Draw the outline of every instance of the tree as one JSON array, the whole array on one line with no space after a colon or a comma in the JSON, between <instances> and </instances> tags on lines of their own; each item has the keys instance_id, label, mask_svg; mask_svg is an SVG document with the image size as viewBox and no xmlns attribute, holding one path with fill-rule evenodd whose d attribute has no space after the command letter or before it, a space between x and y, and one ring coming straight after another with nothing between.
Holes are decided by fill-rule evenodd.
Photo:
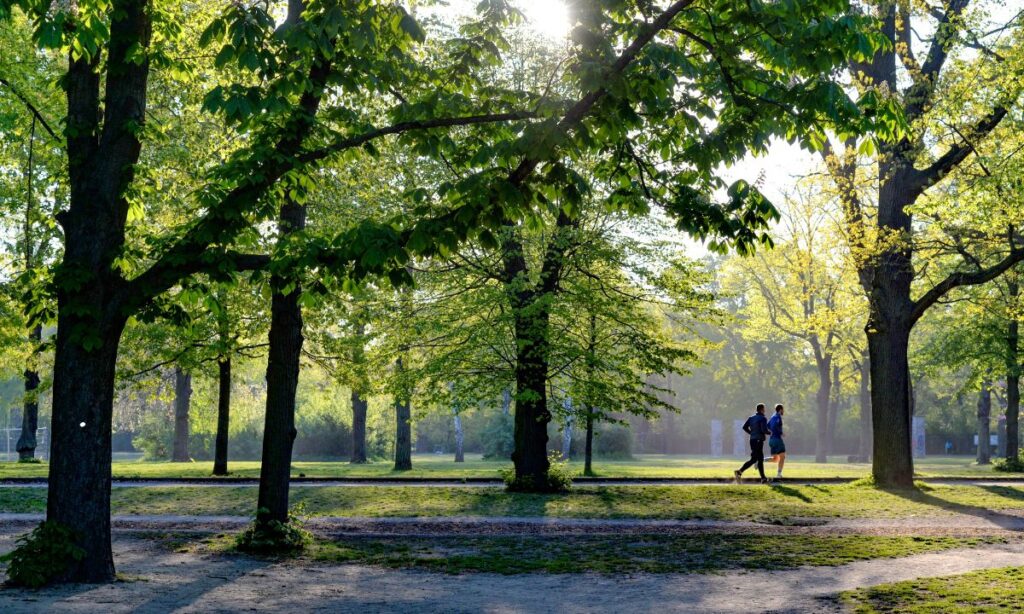
<instances>
[{"instance_id":1,"label":"tree","mask_svg":"<svg viewBox=\"0 0 1024 614\"><path fill-rule=\"evenodd\" d=\"M883 34L889 42L869 62L854 61L847 66L851 81L861 92L861 98L898 108L909 127L882 140L873 161L874 177L863 179L858 153L873 154L874 146L851 136L838 136L835 144L823 138L821 151L842 199L848 237L857 256L860 283L869 299L870 311L866 327L870 358L873 431L873 477L879 485L912 487L913 469L910 442L911 386L908 358L910 332L927 310L955 288L990 281L1024 258L1024 252L1012 241L1005 252L984 260L970 255L966 232L950 241L954 254L966 256L958 268L918 290L922 277L915 270L915 260L921 262L922 243L915 239L921 227L913 218L927 191L957 170L1002 122L1021 95L1019 81L1011 76L1019 70L1020 54L1014 22L987 33L968 12L969 0L950 0L938 8L922 7L919 11L915 3L869 2L869 10L881 20ZM975 228L983 234L1019 227L1018 217L1009 211L1002 224ZM980 48L984 59L967 62L957 53L967 47ZM912 31L935 32L920 45L913 40ZM1010 30L1009 40L999 37ZM875 212L868 210L874 200Z\"/></svg>"},{"instance_id":2,"label":"tree","mask_svg":"<svg viewBox=\"0 0 1024 614\"><path fill-rule=\"evenodd\" d=\"M805 186L786 201L775 247L752 258L736 258L733 262L741 287L735 291L746 293L750 300L744 311L748 334L757 337L784 335L807 344L817 375L815 461L825 463L830 452L839 398L839 371L845 363L847 341L854 336L850 323L860 320L863 306L858 296L849 294L850 278L841 232L833 223L833 208L826 195L815 193L813 186Z\"/></svg>"}]
</instances>

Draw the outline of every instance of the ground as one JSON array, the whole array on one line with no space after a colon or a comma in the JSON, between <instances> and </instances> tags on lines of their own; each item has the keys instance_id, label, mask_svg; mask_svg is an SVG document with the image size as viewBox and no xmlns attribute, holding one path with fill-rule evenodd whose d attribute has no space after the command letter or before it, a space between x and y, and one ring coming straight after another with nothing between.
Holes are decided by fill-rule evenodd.
<instances>
[{"instance_id":1,"label":"ground","mask_svg":"<svg viewBox=\"0 0 1024 614\"><path fill-rule=\"evenodd\" d=\"M357 465L334 461L320 462L298 461L293 463L292 477L400 477L495 478L508 463L482 460L480 455L466 454L466 463L454 463L450 455L416 454L413 459L413 470L395 473L389 460ZM595 473L602 477L666 478L729 478L742 461L737 459L690 455L636 455L630 460L595 460ZM212 462L171 463L140 461L138 455L124 455L112 465L114 478L187 477L209 477L212 472ZM825 464L815 463L813 457L795 455L787 459L785 474L791 478L862 478L870 474L870 465L841 462L838 457ZM917 473L923 478L942 477L977 477L999 475L989 466L978 466L971 456L936 456L918 460L915 465ZM0 477L46 477L48 468L45 464L0 463ZM232 461L229 466L232 476L258 478L260 463L252 461ZM582 474L582 462L575 460L568 464L578 474Z\"/></svg>"},{"instance_id":2,"label":"ground","mask_svg":"<svg viewBox=\"0 0 1024 614\"><path fill-rule=\"evenodd\" d=\"M881 490L865 479L853 483L713 484L589 484L562 495L512 495L490 484L327 483L292 486L292 502L300 504L313 538L304 555L290 559L266 559L237 554L231 546L253 512L256 490L251 485L123 482L113 489L115 556L121 581L113 585L0 590L0 612L30 612L385 611L452 612L560 611L803 612L1009 612L1024 609L1021 595L1004 587L1019 586L1024 567L1024 484L959 459L942 459L924 467L944 477L975 475L969 483L920 482L915 489ZM16 538L43 518L45 484L0 485L0 553L12 549ZM114 472L137 471L138 476L188 477L190 464L117 463ZM675 477L705 477L733 462L690 458L693 468L676 459ZM615 464L617 475L667 473L648 459ZM347 464L296 464L297 471L344 478ZM418 464L434 477L453 477L451 463L420 457ZM825 477L821 472L858 466L808 464L807 477ZM471 471L494 465L476 460Z\"/></svg>"}]
</instances>

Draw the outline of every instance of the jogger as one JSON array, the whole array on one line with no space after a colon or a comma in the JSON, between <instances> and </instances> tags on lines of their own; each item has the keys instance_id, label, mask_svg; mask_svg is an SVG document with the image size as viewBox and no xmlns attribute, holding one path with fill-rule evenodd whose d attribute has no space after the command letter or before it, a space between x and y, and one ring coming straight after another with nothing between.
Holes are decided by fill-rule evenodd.
<instances>
[{"instance_id":1,"label":"jogger","mask_svg":"<svg viewBox=\"0 0 1024 614\"><path fill-rule=\"evenodd\" d=\"M748 418L741 428L750 435L751 458L739 469L733 473L738 484L744 471L756 464L762 483L768 482L764 472L764 442L769 433L767 420L764 415L766 406L762 403L757 405L755 414Z\"/></svg>"}]
</instances>

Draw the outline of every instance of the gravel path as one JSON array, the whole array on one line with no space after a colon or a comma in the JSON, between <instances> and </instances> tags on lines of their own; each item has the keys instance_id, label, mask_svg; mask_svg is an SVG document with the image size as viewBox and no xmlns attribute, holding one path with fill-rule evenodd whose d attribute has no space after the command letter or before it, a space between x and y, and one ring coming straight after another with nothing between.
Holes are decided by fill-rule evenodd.
<instances>
[{"instance_id":1,"label":"gravel path","mask_svg":"<svg viewBox=\"0 0 1024 614\"><path fill-rule=\"evenodd\" d=\"M830 535L838 533L853 533L869 535L956 536L966 537L979 535L1020 536L1024 531L1024 510L1013 511L890 518L790 518L783 524L750 521L646 519L603 519L540 517L335 517L315 516L307 519L306 526L320 535L393 535L422 536L525 535L670 533L675 534L721 532L749 534L805 534ZM115 529L134 530L183 530L205 532L235 531L250 522L251 518L243 516L133 515L116 515L111 518ZM45 515L37 513L0 513L0 531L5 527L26 529L43 520Z\"/></svg>"},{"instance_id":2,"label":"gravel path","mask_svg":"<svg viewBox=\"0 0 1024 614\"><path fill-rule=\"evenodd\" d=\"M0 589L0 610L6 613L53 612L116 614L122 612L165 613L261 611L274 612L468 612L649 612L725 613L774 612L799 613L843 612L835 597L839 591L921 577L951 575L984 568L1024 565L1024 550L1017 545L1000 545L854 563L842 566L781 571L754 571L724 575L646 574L616 576L535 574L506 576L490 574L447 575L409 570L392 570L361 565L333 565L293 562L281 564L242 557L228 557L169 552L149 541L118 535L114 545L120 573L130 579L111 585L69 585L37 591ZM12 535L0 536L0 551L10 548Z\"/></svg>"}]
</instances>

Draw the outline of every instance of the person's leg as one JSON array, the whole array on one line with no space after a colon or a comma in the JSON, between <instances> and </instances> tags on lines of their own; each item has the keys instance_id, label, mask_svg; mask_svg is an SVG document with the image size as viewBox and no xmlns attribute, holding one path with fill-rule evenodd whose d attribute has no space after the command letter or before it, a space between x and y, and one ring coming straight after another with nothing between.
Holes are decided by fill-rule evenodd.
<instances>
[{"instance_id":1,"label":"person's leg","mask_svg":"<svg viewBox=\"0 0 1024 614\"><path fill-rule=\"evenodd\" d=\"M754 443L755 442L751 441L751 455L750 459L743 464L739 470L734 471L734 477L737 483L739 483L742 473L755 464L757 461L756 453L754 449Z\"/></svg>"},{"instance_id":2,"label":"person's leg","mask_svg":"<svg viewBox=\"0 0 1024 614\"><path fill-rule=\"evenodd\" d=\"M786 458L786 453L784 451L778 455L778 476L781 478Z\"/></svg>"},{"instance_id":3,"label":"person's leg","mask_svg":"<svg viewBox=\"0 0 1024 614\"><path fill-rule=\"evenodd\" d=\"M756 463L758 471L762 480L767 480L764 471L764 443L762 440L757 442L751 442L753 459Z\"/></svg>"}]
</instances>

